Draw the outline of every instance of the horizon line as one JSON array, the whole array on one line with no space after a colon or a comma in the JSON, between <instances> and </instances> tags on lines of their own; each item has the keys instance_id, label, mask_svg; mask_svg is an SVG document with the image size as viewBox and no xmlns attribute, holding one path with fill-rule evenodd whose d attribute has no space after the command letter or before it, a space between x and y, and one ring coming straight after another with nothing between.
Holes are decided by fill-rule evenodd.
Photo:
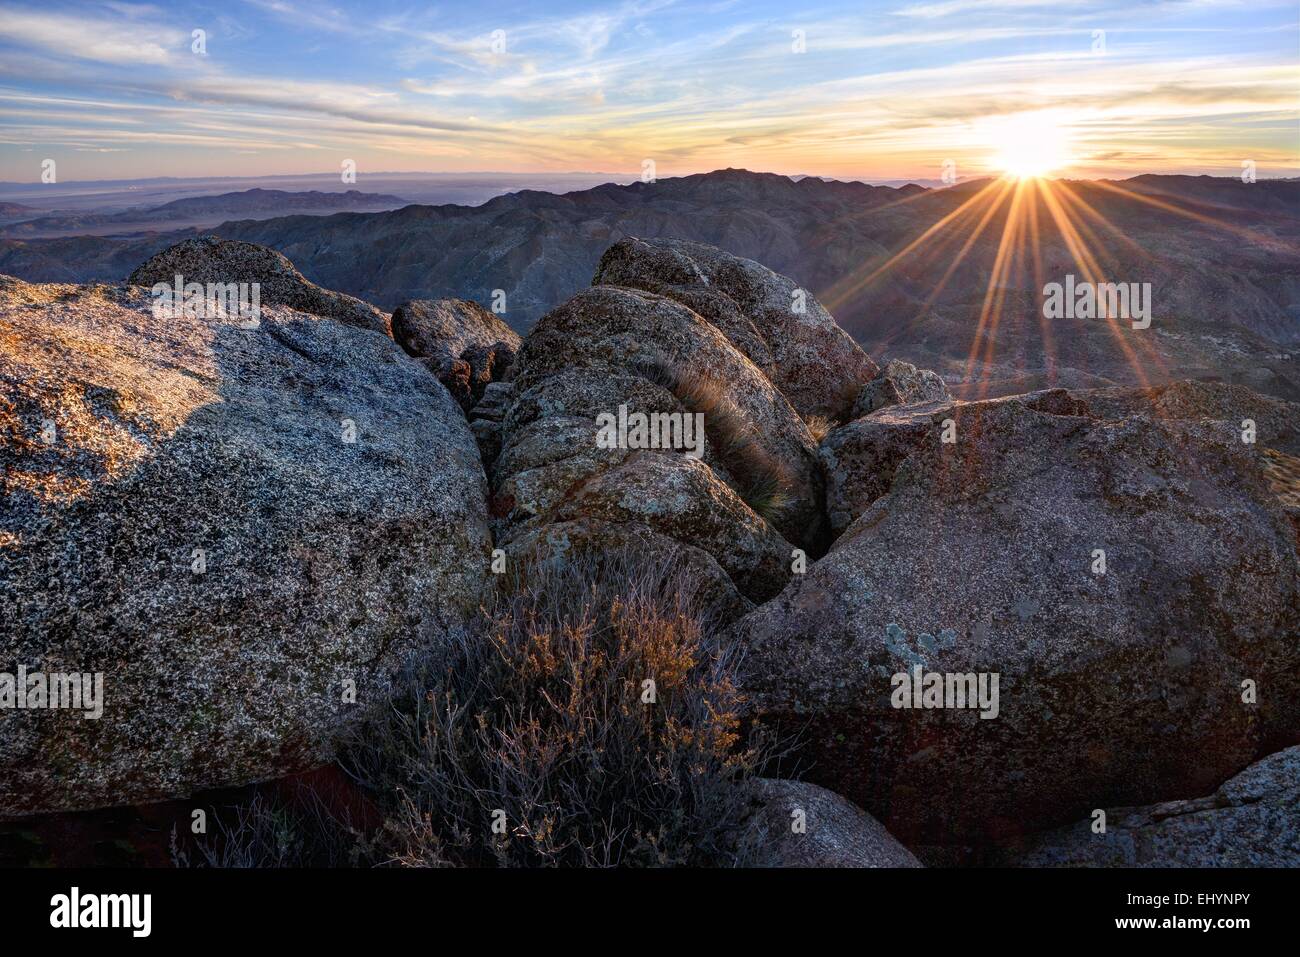
<instances>
[{"instance_id":1,"label":"horizon line","mask_svg":"<svg viewBox=\"0 0 1300 957\"><path fill-rule=\"evenodd\" d=\"M337 170L312 172L195 176L156 175L116 179L97 179L65 180L54 183L35 181L0 180L0 187L30 187L141 183L163 181L180 183L229 180L234 181L321 178L336 179L339 175ZM357 177L426 176L463 177L480 176L525 177L608 176L632 179L627 183L611 181L605 185L635 185L640 179L640 172L590 171L509 171L484 169L463 171L415 170L387 170L359 173ZM656 177L653 182L711 175L726 172L741 172L753 175L774 176L792 180L817 179L827 182L879 186L888 184L921 185L926 182L941 182L941 176L865 178L847 178L814 173L791 174L729 166L707 170ZM1121 182L1142 177L1183 177L1236 180L1241 177L1232 173L1219 174L1151 171L1122 176L1091 176L1045 175L1034 178L1068 182ZM944 188L1004 178L997 175L959 177L953 184L945 184ZM1257 173L1257 181L1283 182L1300 179L1300 171L1290 175L1267 176ZM359 182L339 184L364 193Z\"/></svg>"}]
</instances>

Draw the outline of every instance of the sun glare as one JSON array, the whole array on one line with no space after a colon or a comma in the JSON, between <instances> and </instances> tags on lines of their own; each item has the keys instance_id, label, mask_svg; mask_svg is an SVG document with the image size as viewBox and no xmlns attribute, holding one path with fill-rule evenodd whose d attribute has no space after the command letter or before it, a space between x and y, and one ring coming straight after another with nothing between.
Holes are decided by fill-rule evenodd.
<instances>
[{"instance_id":1,"label":"sun glare","mask_svg":"<svg viewBox=\"0 0 1300 957\"><path fill-rule=\"evenodd\" d=\"M990 127L990 145L993 150L991 165L1010 178L1021 179L1048 176L1059 172L1071 162L1071 153L1068 131L1051 117L1034 114L1026 114L1002 119Z\"/></svg>"}]
</instances>

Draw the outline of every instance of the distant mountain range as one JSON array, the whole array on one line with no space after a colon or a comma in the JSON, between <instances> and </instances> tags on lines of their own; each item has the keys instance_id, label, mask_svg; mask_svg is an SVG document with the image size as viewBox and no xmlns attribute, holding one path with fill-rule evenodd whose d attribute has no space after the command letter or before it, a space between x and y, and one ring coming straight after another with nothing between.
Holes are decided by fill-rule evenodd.
<instances>
[{"instance_id":1,"label":"distant mountain range","mask_svg":"<svg viewBox=\"0 0 1300 957\"><path fill-rule=\"evenodd\" d=\"M497 289L505 293L507 321L520 332L590 282L602 252L626 236L696 240L757 260L803 284L869 352L878 358L900 357L938 370L958 394L1007 394L1050 384L1081 386L1164 381L1172 377L1221 378L1285 397L1300 398L1300 182L1147 175L1120 182L1058 181L1045 191L980 180L938 190L911 184L898 188L723 169L712 173L558 194L524 190L472 207L411 205L383 212L232 220L204 232L266 245L284 253L310 280L390 309L408 299L458 297L490 304ZM120 280L151 255L197 229L135 238L0 239L0 271L31 281ZM1153 322L1148 330L1094 319L1045 320L1040 305L1042 286L1068 276L1151 285Z\"/></svg>"},{"instance_id":2,"label":"distant mountain range","mask_svg":"<svg viewBox=\"0 0 1300 957\"><path fill-rule=\"evenodd\" d=\"M0 220L11 220L40 215L40 211L32 207L23 204L11 202L0 202Z\"/></svg>"},{"instance_id":3,"label":"distant mountain range","mask_svg":"<svg viewBox=\"0 0 1300 957\"><path fill-rule=\"evenodd\" d=\"M186 197L159 205L105 213L74 211L43 215L37 210L18 204L6 204L32 217L0 228L0 235L15 237L22 236L47 237L103 230L103 226L122 231L137 231L164 226L175 228L199 222L209 223L228 217L246 217L263 218L300 212L317 214L350 210L380 210L405 205L407 201L397 196L349 190L344 192L295 191L256 188L220 195Z\"/></svg>"}]
</instances>

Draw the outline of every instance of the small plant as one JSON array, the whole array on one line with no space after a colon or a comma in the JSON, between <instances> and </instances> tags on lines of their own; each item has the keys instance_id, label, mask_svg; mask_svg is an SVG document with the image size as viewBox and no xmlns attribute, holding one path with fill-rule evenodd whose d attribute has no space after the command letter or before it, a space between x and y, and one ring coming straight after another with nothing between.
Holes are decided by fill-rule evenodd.
<instances>
[{"instance_id":1,"label":"small plant","mask_svg":"<svg viewBox=\"0 0 1300 957\"><path fill-rule=\"evenodd\" d=\"M182 843L174 827L170 841L170 852L173 864L179 867L247 868L333 867L355 866L371 861L375 856L360 830L352 824L348 816L326 801L313 789L304 785L297 788L292 800L281 796L269 796L258 789L246 802L214 809L212 836L195 836L192 844Z\"/></svg>"},{"instance_id":2,"label":"small plant","mask_svg":"<svg viewBox=\"0 0 1300 957\"><path fill-rule=\"evenodd\" d=\"M710 379L679 372L659 355L641 357L633 364L633 371L668 391L690 412L703 414L708 443L732 480L740 497L755 513L770 523L778 522L794 502L794 481L787 468L771 456L756 440L754 429L744 414L729 397L724 387Z\"/></svg>"}]
</instances>

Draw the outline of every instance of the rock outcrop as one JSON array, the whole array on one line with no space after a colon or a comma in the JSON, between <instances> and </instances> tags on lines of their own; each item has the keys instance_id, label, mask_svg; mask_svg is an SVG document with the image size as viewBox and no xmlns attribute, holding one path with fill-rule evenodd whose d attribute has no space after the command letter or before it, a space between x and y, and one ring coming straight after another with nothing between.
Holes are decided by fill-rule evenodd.
<instances>
[{"instance_id":1,"label":"rock outcrop","mask_svg":"<svg viewBox=\"0 0 1300 957\"><path fill-rule=\"evenodd\" d=\"M160 283L172 286L180 275L182 283L258 283L261 305L279 305L360 328L387 333L390 318L374 306L354 297L322 288L307 280L285 256L274 250L251 243L205 236L183 241L159 252L134 270L127 279L129 283L151 287Z\"/></svg>"},{"instance_id":2,"label":"rock outcrop","mask_svg":"<svg viewBox=\"0 0 1300 957\"><path fill-rule=\"evenodd\" d=\"M794 546L815 550L823 542L821 475L811 434L781 393L718 329L675 300L630 289L598 285L545 316L525 342L517 360L513 400L502 422L502 447L493 469L493 510L502 523L502 539L508 546L536 528L558 522L597 521L611 527L631 523L709 553L748 600L762 600L778 592L789 576ZM600 415L613 420L639 414L677 416L680 423L704 421L697 448L647 446L632 439L612 445L598 441Z\"/></svg>"},{"instance_id":3,"label":"rock outcrop","mask_svg":"<svg viewBox=\"0 0 1300 957\"><path fill-rule=\"evenodd\" d=\"M861 387L878 372L875 364L806 289L758 263L704 244L668 239L625 239L612 246L602 257L592 284L630 287L665 296L683 304L714 326L770 380L803 418L824 417L835 421L846 418Z\"/></svg>"},{"instance_id":4,"label":"rock outcrop","mask_svg":"<svg viewBox=\"0 0 1300 957\"><path fill-rule=\"evenodd\" d=\"M1035 836L1020 846L1002 850L986 863L1004 866L1043 867L1224 867L1247 868L1295 867L1300 858L1300 745L1273 754L1249 766L1204 798L1172 801L1147 807L1105 809L1105 833L1093 830L1097 819L1092 816L1074 825Z\"/></svg>"},{"instance_id":5,"label":"rock outcrop","mask_svg":"<svg viewBox=\"0 0 1300 957\"><path fill-rule=\"evenodd\" d=\"M1210 790L1273 742L1288 742L1300 731L1300 582L1296 534L1259 444L1244 443L1231 396L1219 396L1224 418L1173 418L1138 395L1116 417L1092 411L1089 395L1057 392L985 402L889 407L847 428L890 415L899 422L883 453L862 458L864 482L879 468L893 469L887 490L846 510L852 520L827 556L735 626L747 649L747 686L759 715L780 725L806 729L812 779L859 803L907 843L978 842L1061 823L1097 806L1151 802ZM952 697L945 708L907 707L896 678L919 668L924 674L998 677L1000 701L987 718Z\"/></svg>"},{"instance_id":6,"label":"rock outcrop","mask_svg":"<svg viewBox=\"0 0 1300 957\"><path fill-rule=\"evenodd\" d=\"M774 779L759 779L754 782L756 809L753 821L755 830L751 837L757 852L756 866L814 868L918 868L921 863L868 814L836 794L806 782Z\"/></svg>"},{"instance_id":7,"label":"rock outcrop","mask_svg":"<svg viewBox=\"0 0 1300 957\"><path fill-rule=\"evenodd\" d=\"M330 758L333 737L371 702L379 701L390 669L408 649L440 640L475 608L488 570L486 484L474 438L447 390L388 337L271 303L281 294L265 295L257 328L244 328L236 319L155 318L149 289L128 287L31 286L7 278L0 283L0 465L3 465L4 505L0 513L0 673L103 673L102 716L83 717L81 709L0 709L0 816L174 798L198 789L240 784L317 766ZM175 271L230 279L228 254L242 244L194 245L184 255L165 256L136 275L144 281ZM219 254L213 263L196 258L204 247Z\"/></svg>"},{"instance_id":8,"label":"rock outcrop","mask_svg":"<svg viewBox=\"0 0 1300 957\"><path fill-rule=\"evenodd\" d=\"M490 467L500 453L502 421L514 398L514 387L512 382L492 382L485 385L483 394L470 410L469 423L478 443L485 465Z\"/></svg>"},{"instance_id":9,"label":"rock outcrop","mask_svg":"<svg viewBox=\"0 0 1300 957\"><path fill-rule=\"evenodd\" d=\"M900 405L890 404L833 431L824 439L818 450L824 471L827 516L832 533L838 536L869 506L888 491L893 482L896 469L929 437L942 430L942 424L953 417L956 409L968 404L948 398ZM1029 410L1070 415L1083 414L1084 407L1065 390L1055 389L1016 397L1015 401Z\"/></svg>"},{"instance_id":10,"label":"rock outcrop","mask_svg":"<svg viewBox=\"0 0 1300 957\"><path fill-rule=\"evenodd\" d=\"M942 378L933 371L920 369L909 363L892 359L877 376L862 387L853 405L852 418L856 419L868 415L885 406L945 401L952 399Z\"/></svg>"},{"instance_id":11,"label":"rock outcrop","mask_svg":"<svg viewBox=\"0 0 1300 957\"><path fill-rule=\"evenodd\" d=\"M421 358L467 411L483 397L485 389L490 383L507 379L514 357L520 346L520 337L495 315L476 303L462 299L412 300L395 309L392 318L392 336L410 355Z\"/></svg>"}]
</instances>

